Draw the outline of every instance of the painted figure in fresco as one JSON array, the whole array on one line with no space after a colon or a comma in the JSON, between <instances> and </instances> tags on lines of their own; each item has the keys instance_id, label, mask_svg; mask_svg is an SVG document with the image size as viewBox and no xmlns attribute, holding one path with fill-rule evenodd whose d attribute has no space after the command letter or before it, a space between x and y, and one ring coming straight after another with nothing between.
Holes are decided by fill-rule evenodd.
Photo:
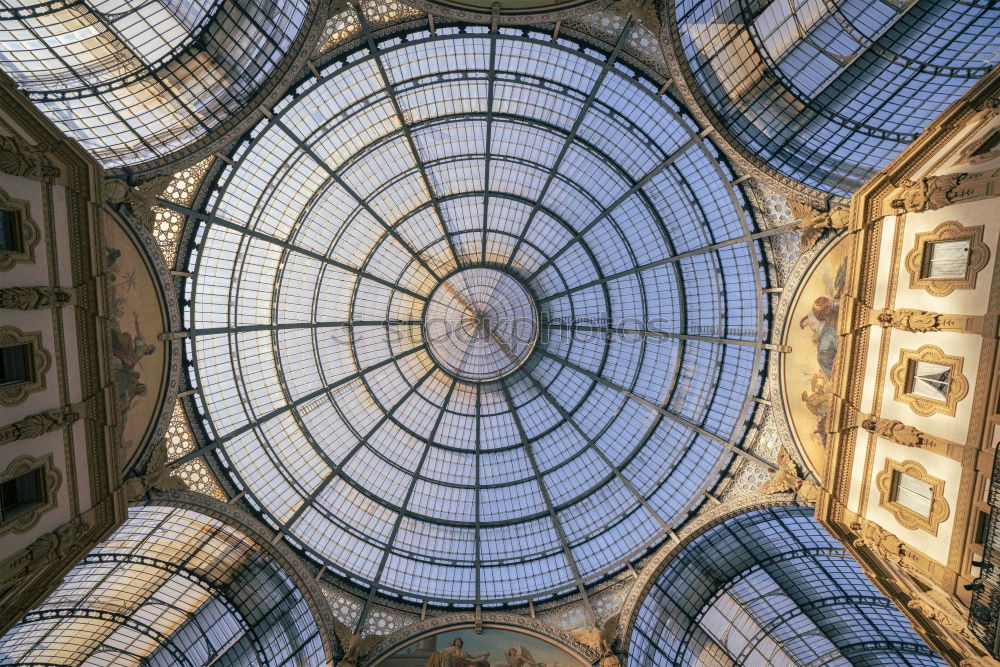
<instances>
[{"instance_id":1,"label":"painted figure in fresco","mask_svg":"<svg viewBox=\"0 0 1000 667\"><path fill-rule=\"evenodd\" d=\"M464 642L460 637L452 641L452 645L432 655L426 663L426 667L491 667L488 659L489 653L471 655L463 648Z\"/></svg>"},{"instance_id":2,"label":"painted figure in fresco","mask_svg":"<svg viewBox=\"0 0 1000 667\"><path fill-rule=\"evenodd\" d=\"M138 316L134 321L134 334L122 331L116 326L112 326L112 371L117 390L120 409L126 414L137 399L146 394L147 388L140 380L141 360L155 352L156 346L152 344L147 344L139 328Z\"/></svg>"},{"instance_id":3,"label":"painted figure in fresco","mask_svg":"<svg viewBox=\"0 0 1000 667\"><path fill-rule=\"evenodd\" d=\"M807 314L800 321L798 326L802 329L810 328L812 335L812 341L816 348L816 361L821 371L805 373L806 386L801 395L801 400L810 413L816 417L816 426L811 435L818 445L825 446L827 442L827 418L831 408L833 392L832 381L835 361L839 344L837 325L839 317L841 296L846 280L846 262L842 262L838 268L831 285L827 283L827 293L816 298Z\"/></svg>"},{"instance_id":4,"label":"painted figure in fresco","mask_svg":"<svg viewBox=\"0 0 1000 667\"><path fill-rule=\"evenodd\" d=\"M539 663L536 662L528 649L522 645L520 648L520 654L515 646L511 646L505 653L505 662L499 665L499 667L538 667Z\"/></svg>"},{"instance_id":5,"label":"painted figure in fresco","mask_svg":"<svg viewBox=\"0 0 1000 667\"><path fill-rule=\"evenodd\" d=\"M127 270L119 264L122 254L119 249L106 247L107 267L112 286L111 301L111 352L112 380L115 386L118 402L118 407L124 417L148 391L147 385L141 381L142 360L156 352L156 345L147 342L140 329L138 314L133 313L132 331L122 330L126 299L122 295L122 290L133 290L135 286L135 272ZM120 419L117 426L120 437L123 433L126 419ZM121 440L121 446L126 449L130 444Z\"/></svg>"}]
</instances>

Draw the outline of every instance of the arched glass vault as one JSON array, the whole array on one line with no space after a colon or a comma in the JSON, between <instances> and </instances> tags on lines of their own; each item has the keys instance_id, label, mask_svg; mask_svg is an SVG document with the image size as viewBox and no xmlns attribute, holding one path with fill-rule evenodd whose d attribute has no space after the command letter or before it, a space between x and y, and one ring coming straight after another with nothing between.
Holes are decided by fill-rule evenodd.
<instances>
[{"instance_id":1,"label":"arched glass vault","mask_svg":"<svg viewBox=\"0 0 1000 667\"><path fill-rule=\"evenodd\" d=\"M939 656L917 637L905 616L870 582L844 547L826 532L815 519L811 507L788 506L749 511L711 527L682 548L659 573L639 609L628 645L629 664L649 666L670 665L944 665Z\"/></svg>"},{"instance_id":2,"label":"arched glass vault","mask_svg":"<svg viewBox=\"0 0 1000 667\"><path fill-rule=\"evenodd\" d=\"M851 0L836 2L809 0L682 0L667 3L676 22L682 65L688 68L695 86L728 132L752 154L785 176L836 195L849 196L911 142L927 124L994 66L1000 47L1000 7L996 3L955 0Z\"/></svg>"},{"instance_id":3,"label":"arched glass vault","mask_svg":"<svg viewBox=\"0 0 1000 667\"><path fill-rule=\"evenodd\" d=\"M14 1L0 2L0 66L62 131L79 142L107 168L152 161L193 142L238 115L283 63L314 10L307 0L254 0L246 3L227 0L51 0L35 4Z\"/></svg>"},{"instance_id":4,"label":"arched glass vault","mask_svg":"<svg viewBox=\"0 0 1000 667\"><path fill-rule=\"evenodd\" d=\"M220 520L190 510L157 506L133 507L125 523L78 564L50 596L0 639L0 664L161 665L165 667L210 665L274 665L281 664L322 665L327 661L315 619L299 588L268 552L243 533Z\"/></svg>"},{"instance_id":5,"label":"arched glass vault","mask_svg":"<svg viewBox=\"0 0 1000 667\"><path fill-rule=\"evenodd\" d=\"M768 320L761 289L766 279L751 210L726 161L682 107L619 57L631 23L611 51L526 29L449 26L374 39L362 17L362 47L299 83L232 153L201 211L181 210L199 223L187 252L185 294L193 408L202 420L204 442L193 456L211 452L225 476L287 541L338 575L385 594L438 604L517 603L572 592L604 577L658 543L697 506L739 448L762 367Z\"/></svg>"}]
</instances>

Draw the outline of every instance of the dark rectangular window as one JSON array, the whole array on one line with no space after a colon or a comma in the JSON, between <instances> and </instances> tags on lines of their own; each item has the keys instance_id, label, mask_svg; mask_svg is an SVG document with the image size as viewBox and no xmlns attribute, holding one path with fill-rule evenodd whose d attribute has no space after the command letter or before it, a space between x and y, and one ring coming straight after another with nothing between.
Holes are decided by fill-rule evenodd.
<instances>
[{"instance_id":1,"label":"dark rectangular window","mask_svg":"<svg viewBox=\"0 0 1000 667\"><path fill-rule=\"evenodd\" d=\"M0 386L14 383L28 381L30 374L31 344L20 344L9 346L0 347Z\"/></svg>"},{"instance_id":2,"label":"dark rectangular window","mask_svg":"<svg viewBox=\"0 0 1000 667\"><path fill-rule=\"evenodd\" d=\"M28 509L32 506L43 501L44 495L42 469L38 468L14 478L0 483L0 515L4 521Z\"/></svg>"},{"instance_id":3,"label":"dark rectangular window","mask_svg":"<svg viewBox=\"0 0 1000 667\"><path fill-rule=\"evenodd\" d=\"M977 544L984 544L990 520L990 514L983 511L979 511L976 526L974 541Z\"/></svg>"},{"instance_id":4,"label":"dark rectangular window","mask_svg":"<svg viewBox=\"0 0 1000 667\"><path fill-rule=\"evenodd\" d=\"M17 252L23 250L21 246L20 228L16 211L0 208L0 250L13 252Z\"/></svg>"}]
</instances>

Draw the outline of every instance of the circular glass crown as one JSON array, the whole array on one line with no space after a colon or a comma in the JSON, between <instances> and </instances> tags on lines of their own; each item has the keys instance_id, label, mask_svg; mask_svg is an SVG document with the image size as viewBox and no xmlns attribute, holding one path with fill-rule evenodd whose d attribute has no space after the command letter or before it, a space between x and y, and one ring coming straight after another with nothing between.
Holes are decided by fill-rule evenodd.
<instances>
[{"instance_id":1,"label":"circular glass crown","mask_svg":"<svg viewBox=\"0 0 1000 667\"><path fill-rule=\"evenodd\" d=\"M477 267L457 272L446 279L433 292L424 311L423 328L430 353L445 370L462 379L473 381L488 381L500 379L520 367L529 357L537 342L539 330L537 310L533 300L521 283L508 274L496 269Z\"/></svg>"}]
</instances>

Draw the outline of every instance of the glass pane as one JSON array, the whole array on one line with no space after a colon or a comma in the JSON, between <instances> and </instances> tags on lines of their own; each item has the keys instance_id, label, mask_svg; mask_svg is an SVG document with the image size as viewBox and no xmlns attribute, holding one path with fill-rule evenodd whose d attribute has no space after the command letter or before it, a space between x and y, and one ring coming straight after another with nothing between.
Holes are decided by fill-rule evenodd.
<instances>
[{"instance_id":1,"label":"glass pane","mask_svg":"<svg viewBox=\"0 0 1000 667\"><path fill-rule=\"evenodd\" d=\"M970 240L966 238L957 240L930 242L927 247L927 257L924 273L924 278L949 279L965 279L967 272L970 244Z\"/></svg>"},{"instance_id":2,"label":"glass pane","mask_svg":"<svg viewBox=\"0 0 1000 667\"><path fill-rule=\"evenodd\" d=\"M923 516L929 516L931 507L932 488L930 484L904 473L895 472L895 496L894 501L907 508Z\"/></svg>"},{"instance_id":3,"label":"glass pane","mask_svg":"<svg viewBox=\"0 0 1000 667\"><path fill-rule=\"evenodd\" d=\"M912 361L912 375L910 393L920 396L944 402L947 398L947 393L950 380L951 366L925 361Z\"/></svg>"}]
</instances>

